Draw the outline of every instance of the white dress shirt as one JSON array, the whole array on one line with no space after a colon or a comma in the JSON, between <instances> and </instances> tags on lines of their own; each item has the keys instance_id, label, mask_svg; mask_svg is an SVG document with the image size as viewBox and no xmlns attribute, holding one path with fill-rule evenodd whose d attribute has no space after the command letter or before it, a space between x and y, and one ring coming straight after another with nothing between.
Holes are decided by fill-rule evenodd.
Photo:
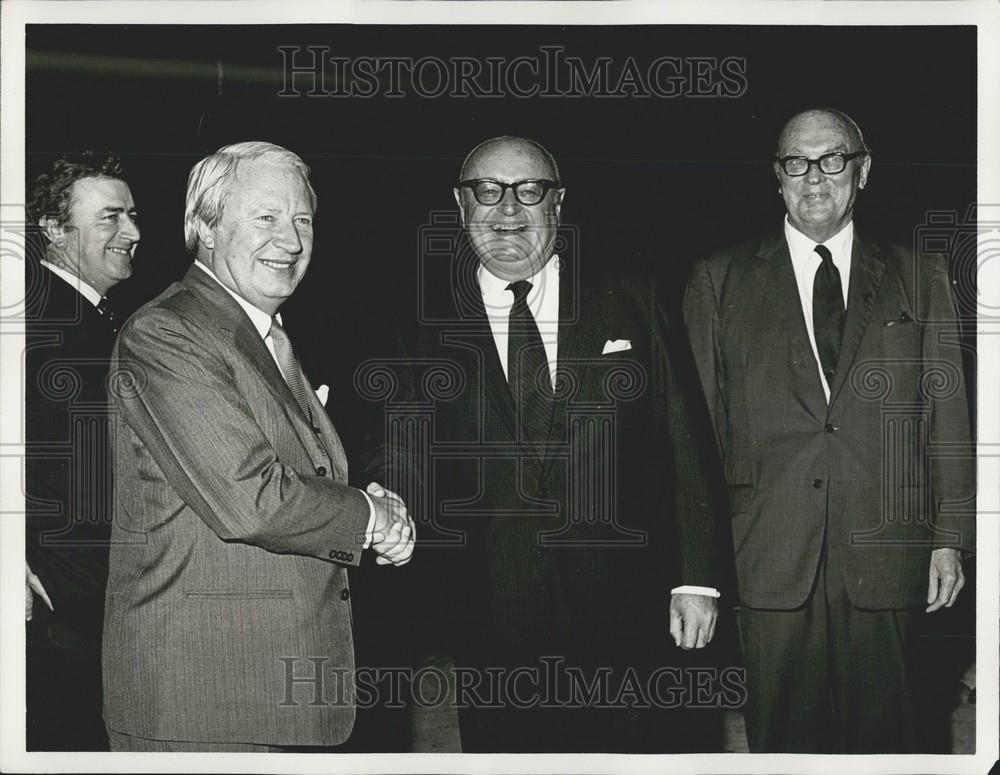
<instances>
[{"instance_id":1,"label":"white dress shirt","mask_svg":"<svg viewBox=\"0 0 1000 775\"><path fill-rule=\"evenodd\" d=\"M265 344L280 373L281 369L275 352L273 340L270 333L272 318L269 314L261 310L234 292L222 283L212 270L202 263L196 260L193 264L203 271L229 293L246 313ZM373 539L375 516L373 501L366 491L359 489L369 506L369 519L366 529L366 537L363 548L368 549ZM280 313L276 313L274 317L280 326L282 323Z\"/></svg>"},{"instance_id":2,"label":"white dress shirt","mask_svg":"<svg viewBox=\"0 0 1000 775\"><path fill-rule=\"evenodd\" d=\"M822 259L814 250L817 244L823 244L830 250L832 259L840 274L845 310L847 305L851 265L851 255L853 244L853 222L850 222L835 235L823 243L818 243L793 227L786 216L784 230L795 275L801 306L810 342L820 379L827 401L830 401L830 388L824 375L815 340L813 317L813 288L816 271L822 263Z\"/></svg>"},{"instance_id":3,"label":"white dress shirt","mask_svg":"<svg viewBox=\"0 0 1000 775\"><path fill-rule=\"evenodd\" d=\"M526 300L539 331L545 351L553 388L555 384L558 348L559 282L559 258L554 254L541 270L527 279L532 285ZM513 292L506 289L510 283L495 276L481 265L477 274L485 309L504 374L508 377L507 370L509 315L514 302Z\"/></svg>"},{"instance_id":4,"label":"white dress shirt","mask_svg":"<svg viewBox=\"0 0 1000 775\"><path fill-rule=\"evenodd\" d=\"M102 295L85 281L68 271L46 260L41 260L40 264L77 290L82 296L96 308L102 299Z\"/></svg>"},{"instance_id":5,"label":"white dress shirt","mask_svg":"<svg viewBox=\"0 0 1000 775\"><path fill-rule=\"evenodd\" d=\"M532 285L526 300L538 328L545 350L551 379L554 388L556 378L558 343L560 262L557 255L553 255L541 270L527 279ZM484 306L500 361L506 378L507 368L509 314L514 302L513 292L506 289L510 283L495 276L481 265L477 273ZM671 589L671 594L694 594L719 597L720 593L714 588L686 585Z\"/></svg>"}]
</instances>

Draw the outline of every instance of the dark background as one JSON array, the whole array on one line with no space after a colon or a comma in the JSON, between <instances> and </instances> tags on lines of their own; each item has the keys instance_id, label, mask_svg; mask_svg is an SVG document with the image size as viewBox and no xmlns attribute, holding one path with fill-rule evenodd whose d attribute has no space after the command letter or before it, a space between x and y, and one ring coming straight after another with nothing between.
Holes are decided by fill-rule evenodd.
<instances>
[{"instance_id":1,"label":"dark background","mask_svg":"<svg viewBox=\"0 0 1000 775\"><path fill-rule=\"evenodd\" d=\"M355 397L351 379L357 363L381 351L391 318L414 322L425 229L434 212L455 213L451 190L465 152L487 137L509 133L535 138L555 154L567 192L562 221L578 230L575 242L583 264L650 271L676 302L692 260L708 251L780 227L784 208L769 164L781 125L795 111L819 105L839 108L857 119L874 154L869 184L859 198L856 223L865 234L911 244L930 211L953 211L960 223L976 196L976 30L972 27L688 27L172 26L28 25L26 74L27 172L29 182L62 152L95 149L119 153L139 209L142 233L133 279L112 291L121 306L134 309L183 274L190 262L183 248L183 211L187 172L200 158L224 144L262 138L290 147L310 164L319 201L314 252L307 279L282 311L310 380L332 385L330 412L353 455L367 426L378 417ZM541 45L560 45L589 64L601 56L613 57L615 74L630 55L644 68L659 56L744 57L747 93L735 98L547 98L277 97L283 81L282 45L326 45L335 56L540 57ZM954 250L953 267L965 312L974 316L974 255ZM936 627L971 635L971 594L966 594L964 619L939 615ZM947 220L937 231L956 236Z\"/></svg>"}]
</instances>

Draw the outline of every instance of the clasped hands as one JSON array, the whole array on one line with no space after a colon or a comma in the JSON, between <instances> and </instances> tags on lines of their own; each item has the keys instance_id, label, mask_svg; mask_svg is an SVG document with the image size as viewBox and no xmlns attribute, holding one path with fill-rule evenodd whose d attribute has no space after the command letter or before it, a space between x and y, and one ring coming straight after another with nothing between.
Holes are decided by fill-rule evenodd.
<instances>
[{"instance_id":1,"label":"clasped hands","mask_svg":"<svg viewBox=\"0 0 1000 775\"><path fill-rule=\"evenodd\" d=\"M371 482L365 490L372 499L375 517L372 530L372 541L370 548L378 554L376 564L402 566L409 561L413 553L415 542L415 526L400 496L375 482Z\"/></svg>"}]
</instances>

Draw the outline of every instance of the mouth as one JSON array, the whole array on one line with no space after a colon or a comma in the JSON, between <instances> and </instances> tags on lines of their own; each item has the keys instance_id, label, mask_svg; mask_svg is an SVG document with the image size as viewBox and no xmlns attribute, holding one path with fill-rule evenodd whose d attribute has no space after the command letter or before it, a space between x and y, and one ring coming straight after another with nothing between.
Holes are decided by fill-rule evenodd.
<instances>
[{"instance_id":1,"label":"mouth","mask_svg":"<svg viewBox=\"0 0 1000 775\"><path fill-rule=\"evenodd\" d=\"M110 246L105 248L110 252L125 256L131 256L131 250L132 249L128 248Z\"/></svg>"},{"instance_id":2,"label":"mouth","mask_svg":"<svg viewBox=\"0 0 1000 775\"><path fill-rule=\"evenodd\" d=\"M264 259L258 259L259 262L273 271L280 272L286 271L294 268L297 262L298 261L280 261Z\"/></svg>"},{"instance_id":3,"label":"mouth","mask_svg":"<svg viewBox=\"0 0 1000 775\"><path fill-rule=\"evenodd\" d=\"M527 228L527 224L494 224L489 228L495 233L501 234L518 233L524 232Z\"/></svg>"}]
</instances>

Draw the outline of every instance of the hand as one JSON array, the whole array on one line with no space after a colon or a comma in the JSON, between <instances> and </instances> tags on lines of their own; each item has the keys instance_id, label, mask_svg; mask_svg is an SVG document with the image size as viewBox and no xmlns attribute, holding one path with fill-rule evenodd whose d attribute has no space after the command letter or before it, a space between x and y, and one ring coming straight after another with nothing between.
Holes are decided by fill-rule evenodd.
<instances>
[{"instance_id":1,"label":"hand","mask_svg":"<svg viewBox=\"0 0 1000 775\"><path fill-rule=\"evenodd\" d=\"M671 594L670 611L670 632L677 646L686 650L704 647L711 641L714 635L718 612L717 599L709 595L689 594Z\"/></svg>"},{"instance_id":2,"label":"hand","mask_svg":"<svg viewBox=\"0 0 1000 775\"><path fill-rule=\"evenodd\" d=\"M54 608L40 579L34 574L27 562L26 563L25 621L31 621L33 614L33 600L34 594L38 594L46 604L51 612Z\"/></svg>"},{"instance_id":3,"label":"hand","mask_svg":"<svg viewBox=\"0 0 1000 775\"><path fill-rule=\"evenodd\" d=\"M376 559L377 564L384 565L392 564L398 566L406 564L412 556L415 542L415 526L407 511L402 499L395 493L372 481L365 490L372 497L375 510L375 518L371 548L380 555Z\"/></svg>"},{"instance_id":4,"label":"hand","mask_svg":"<svg viewBox=\"0 0 1000 775\"><path fill-rule=\"evenodd\" d=\"M950 548L943 548L932 551L929 574L929 581L926 612L932 612L938 610L942 607L951 607L955 602L960 591L964 587L965 581L961 561L961 555L959 550Z\"/></svg>"}]
</instances>

